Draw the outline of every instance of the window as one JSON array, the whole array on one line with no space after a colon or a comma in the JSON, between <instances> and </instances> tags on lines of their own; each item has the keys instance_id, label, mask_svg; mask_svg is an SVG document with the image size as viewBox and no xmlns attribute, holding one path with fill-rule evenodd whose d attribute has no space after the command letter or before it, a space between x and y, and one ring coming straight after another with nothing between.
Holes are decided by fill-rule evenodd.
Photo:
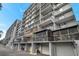
<instances>
[{"instance_id":1,"label":"window","mask_svg":"<svg viewBox=\"0 0 79 59\"><path fill-rule=\"evenodd\" d=\"M46 32L42 32L35 34L36 36L36 41L42 41L46 40Z\"/></svg>"},{"instance_id":2,"label":"window","mask_svg":"<svg viewBox=\"0 0 79 59\"><path fill-rule=\"evenodd\" d=\"M57 32L53 32L53 34L59 36L59 31L55 31Z\"/></svg>"},{"instance_id":3,"label":"window","mask_svg":"<svg viewBox=\"0 0 79 59\"><path fill-rule=\"evenodd\" d=\"M77 27L74 27L69 29L69 33L73 33L78 32Z\"/></svg>"},{"instance_id":4,"label":"window","mask_svg":"<svg viewBox=\"0 0 79 59\"><path fill-rule=\"evenodd\" d=\"M79 34L77 35L73 34L75 35L70 35L70 39L73 40L79 40L78 36L79 38Z\"/></svg>"},{"instance_id":5,"label":"window","mask_svg":"<svg viewBox=\"0 0 79 59\"><path fill-rule=\"evenodd\" d=\"M60 34L68 34L67 29L59 31L62 33Z\"/></svg>"},{"instance_id":6,"label":"window","mask_svg":"<svg viewBox=\"0 0 79 59\"><path fill-rule=\"evenodd\" d=\"M62 35L62 40L68 40L69 39L68 35Z\"/></svg>"},{"instance_id":7,"label":"window","mask_svg":"<svg viewBox=\"0 0 79 59\"><path fill-rule=\"evenodd\" d=\"M57 41L57 40L61 40L61 37L59 36L54 36L54 40Z\"/></svg>"}]
</instances>

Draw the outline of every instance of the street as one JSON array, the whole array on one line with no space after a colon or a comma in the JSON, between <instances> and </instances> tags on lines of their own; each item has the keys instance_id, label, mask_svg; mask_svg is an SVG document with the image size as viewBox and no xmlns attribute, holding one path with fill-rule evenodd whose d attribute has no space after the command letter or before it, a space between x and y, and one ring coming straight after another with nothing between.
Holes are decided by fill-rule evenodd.
<instances>
[{"instance_id":1,"label":"street","mask_svg":"<svg viewBox=\"0 0 79 59\"><path fill-rule=\"evenodd\" d=\"M21 51L23 52L19 51L15 51L11 49L0 44L0 56L32 56L34 55L26 54L28 53Z\"/></svg>"},{"instance_id":2,"label":"street","mask_svg":"<svg viewBox=\"0 0 79 59\"><path fill-rule=\"evenodd\" d=\"M23 51L16 51L9 48L5 46L0 44L0 56L46 56L48 55L40 54L36 55L28 54L27 52Z\"/></svg>"}]
</instances>

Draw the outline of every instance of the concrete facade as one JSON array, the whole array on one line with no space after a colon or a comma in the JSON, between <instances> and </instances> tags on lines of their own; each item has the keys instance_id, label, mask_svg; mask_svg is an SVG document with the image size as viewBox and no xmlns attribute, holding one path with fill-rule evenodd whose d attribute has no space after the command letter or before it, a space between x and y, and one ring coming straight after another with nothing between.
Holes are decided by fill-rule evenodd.
<instances>
[{"instance_id":1,"label":"concrete facade","mask_svg":"<svg viewBox=\"0 0 79 59\"><path fill-rule=\"evenodd\" d=\"M79 45L77 41L78 41L79 31L79 27L77 23L76 24L75 15L73 13L71 5L68 3L33 3L24 13L23 18L21 23L22 24L18 26L21 28L20 31L15 31L18 33L16 37L12 43L13 43L14 50L15 49L22 51L25 51L26 53L38 55L38 54L42 54L52 56L75 56L79 55L78 50L79 49L78 45Z\"/></svg>"},{"instance_id":2,"label":"concrete facade","mask_svg":"<svg viewBox=\"0 0 79 59\"><path fill-rule=\"evenodd\" d=\"M4 44L8 47L13 48L13 42L16 37L17 33L17 30L18 26L16 25L18 25L20 21L18 20L16 20L9 28L6 33L5 39L4 42L5 40Z\"/></svg>"}]
</instances>

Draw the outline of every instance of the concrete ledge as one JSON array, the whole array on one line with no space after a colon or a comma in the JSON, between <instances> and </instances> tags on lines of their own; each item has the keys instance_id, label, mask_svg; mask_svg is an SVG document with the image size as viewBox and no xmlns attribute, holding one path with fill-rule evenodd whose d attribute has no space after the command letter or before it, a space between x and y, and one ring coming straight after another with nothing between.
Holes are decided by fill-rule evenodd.
<instances>
[{"instance_id":1,"label":"concrete ledge","mask_svg":"<svg viewBox=\"0 0 79 59\"><path fill-rule=\"evenodd\" d=\"M59 40L57 41L39 41L27 42L20 42L19 44L26 44L37 43L64 43L71 42L75 42L75 40ZM13 44L17 44L19 43L17 42Z\"/></svg>"}]
</instances>

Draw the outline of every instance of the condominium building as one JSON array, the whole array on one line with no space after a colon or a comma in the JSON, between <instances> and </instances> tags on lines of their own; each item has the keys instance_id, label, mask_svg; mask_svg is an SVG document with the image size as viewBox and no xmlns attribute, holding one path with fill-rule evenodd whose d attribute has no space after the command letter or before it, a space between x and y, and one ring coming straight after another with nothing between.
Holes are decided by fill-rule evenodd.
<instances>
[{"instance_id":1,"label":"condominium building","mask_svg":"<svg viewBox=\"0 0 79 59\"><path fill-rule=\"evenodd\" d=\"M61 4L57 3L56 4L54 3L42 3L40 4L33 4L28 8L29 9L25 11L23 21L24 28L24 32L25 36L29 36L33 34L31 33L38 31L46 29L55 30L68 27L75 25L76 25L76 22L74 21L76 21L73 13L71 5L67 3L59 3Z\"/></svg>"},{"instance_id":2,"label":"condominium building","mask_svg":"<svg viewBox=\"0 0 79 59\"><path fill-rule=\"evenodd\" d=\"M18 28L18 24L20 23L20 20L16 20L9 28L6 33L5 40L4 38L5 43L4 44L8 47L12 48L12 46L13 48L12 43L16 37Z\"/></svg>"},{"instance_id":3,"label":"condominium building","mask_svg":"<svg viewBox=\"0 0 79 59\"><path fill-rule=\"evenodd\" d=\"M76 21L75 16L73 12L71 4L67 3L35 3L31 4L29 8L24 12L23 18L21 23L22 24L18 26L20 31L18 33L20 34L14 39L13 44L14 49L25 51L27 53L34 54L38 55L36 54L42 54L56 56L68 56L79 55L78 49L79 47L78 48L79 43L78 45L79 40L78 42L79 31L79 27Z\"/></svg>"}]
</instances>

